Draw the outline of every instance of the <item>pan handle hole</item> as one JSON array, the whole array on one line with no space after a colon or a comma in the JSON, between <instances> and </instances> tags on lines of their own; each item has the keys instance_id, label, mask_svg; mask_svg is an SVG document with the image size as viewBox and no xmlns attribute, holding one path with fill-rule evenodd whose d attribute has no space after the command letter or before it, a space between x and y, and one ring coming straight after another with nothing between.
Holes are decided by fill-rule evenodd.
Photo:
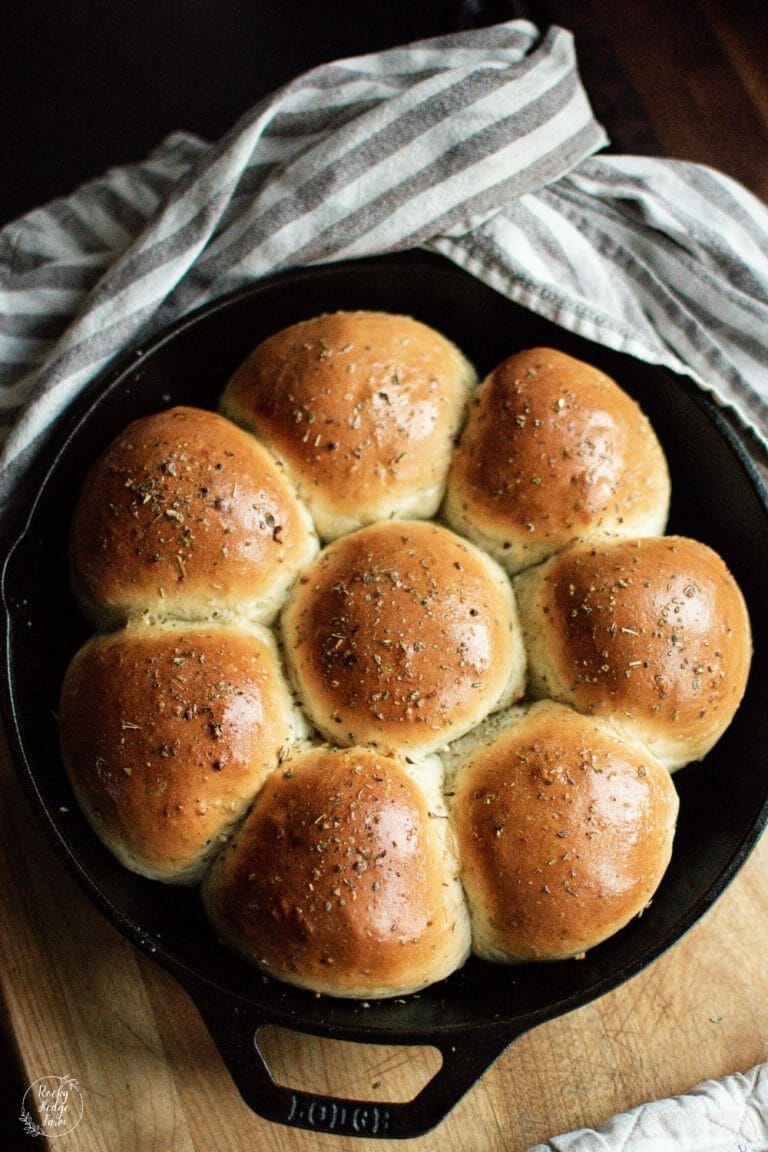
<instances>
[{"instance_id":1,"label":"pan handle hole","mask_svg":"<svg viewBox=\"0 0 768 1152\"><path fill-rule=\"evenodd\" d=\"M364 1101L409 1102L439 1072L443 1062L441 1052L432 1046L413 1046L360 1043L326 1038L296 1032L273 1025L265 1025L258 1029L256 1039L273 1079L282 1086L294 1090Z\"/></svg>"}]
</instances>

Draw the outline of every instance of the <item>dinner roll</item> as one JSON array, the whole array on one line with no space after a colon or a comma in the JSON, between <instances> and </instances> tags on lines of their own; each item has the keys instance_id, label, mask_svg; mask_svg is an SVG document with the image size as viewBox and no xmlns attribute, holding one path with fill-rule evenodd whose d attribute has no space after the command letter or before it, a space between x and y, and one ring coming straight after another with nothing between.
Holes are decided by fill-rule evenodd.
<instances>
[{"instance_id":1,"label":"dinner roll","mask_svg":"<svg viewBox=\"0 0 768 1152\"><path fill-rule=\"evenodd\" d=\"M635 402L611 378L587 364L553 349L537 348L510 356L488 376L471 401L468 420L453 458L443 513L450 525L486 549L512 573L539 562L576 538L608 531L624 536L661 534L666 526L671 485L664 455L650 423Z\"/></svg>"},{"instance_id":2,"label":"dinner roll","mask_svg":"<svg viewBox=\"0 0 768 1152\"><path fill-rule=\"evenodd\" d=\"M703 543L677 536L579 542L540 566L516 577L515 586L530 666L530 691L535 697L551 697L571 704L580 711L610 718L644 741L670 770L704 756L729 725L744 693L751 659L750 625L742 593L720 557Z\"/></svg>"},{"instance_id":3,"label":"dinner roll","mask_svg":"<svg viewBox=\"0 0 768 1152\"><path fill-rule=\"evenodd\" d=\"M454 437L461 420L468 390L477 380L473 369L458 349L442 335L415 319L381 312L355 311L313 317L288 327L262 342L237 370L221 398L221 410L238 423L254 431L281 460L310 509L320 535L328 541L377 519L432 517L442 498Z\"/></svg>"},{"instance_id":4,"label":"dinner roll","mask_svg":"<svg viewBox=\"0 0 768 1152\"><path fill-rule=\"evenodd\" d=\"M451 809L472 925L473 951L491 961L557 960L580 955L615 933L646 908L670 861L679 800L669 773L639 742L619 735L605 722L583 716L562 705L546 702L524 710L514 709L487 744L477 740L455 775Z\"/></svg>"},{"instance_id":5,"label":"dinner roll","mask_svg":"<svg viewBox=\"0 0 768 1152\"><path fill-rule=\"evenodd\" d=\"M188 407L177 407L134 421L106 449L88 474L75 512L70 541L73 588L85 612L98 627L113 627L142 612L159 619L171 616L193 619L236 611L266 622L274 615L297 571L317 552L317 540L309 518L277 464L254 438L215 413Z\"/></svg>"},{"instance_id":6,"label":"dinner roll","mask_svg":"<svg viewBox=\"0 0 768 1152\"><path fill-rule=\"evenodd\" d=\"M337 749L317 748L291 759L267 780L238 834L216 859L202 885L206 909L222 940L265 972L292 984L337 997L378 998L407 994L447 976L465 961L469 951L469 924L440 787L440 762L413 765L366 748Z\"/></svg>"},{"instance_id":7,"label":"dinner roll","mask_svg":"<svg viewBox=\"0 0 768 1152\"><path fill-rule=\"evenodd\" d=\"M195 883L211 855L242 814L267 775L276 767L280 756L302 731L288 687L281 676L274 641L267 631L255 625L175 625L136 626L91 640L74 656L64 679L59 711L60 738L64 763L76 798L99 838L127 868L144 876L173 883Z\"/></svg>"},{"instance_id":8,"label":"dinner roll","mask_svg":"<svg viewBox=\"0 0 768 1152\"><path fill-rule=\"evenodd\" d=\"M386 521L364 528L329 545L297 582L280 620L287 666L309 717L326 738L338 744L375 744L385 751L396 749L431 752L474 725L490 711L522 695L524 687L524 654L510 581L492 560L442 526L420 521Z\"/></svg>"}]
</instances>

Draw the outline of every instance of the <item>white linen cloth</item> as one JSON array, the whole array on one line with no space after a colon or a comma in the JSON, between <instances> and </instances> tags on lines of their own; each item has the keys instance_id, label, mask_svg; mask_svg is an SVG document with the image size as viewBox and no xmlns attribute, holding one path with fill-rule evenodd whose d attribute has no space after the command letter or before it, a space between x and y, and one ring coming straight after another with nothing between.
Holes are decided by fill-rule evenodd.
<instances>
[{"instance_id":1,"label":"white linen cloth","mask_svg":"<svg viewBox=\"0 0 768 1152\"><path fill-rule=\"evenodd\" d=\"M441 253L505 295L584 337L689 375L734 409L757 438L768 439L768 383L762 346L768 330L768 211L751 193L716 171L688 163L595 153L608 142L580 84L570 34L554 27L542 38L532 24L516 21L319 67L294 81L247 113L217 145L180 133L169 138L143 163L115 170L5 228L0 235L0 514L7 508L35 455L72 400L115 360L191 310L255 279L286 268L420 247ZM613 1119L599 1132L572 1133L539 1146L536 1152L741 1152L768 1148L768 1071L763 1066Z\"/></svg>"},{"instance_id":2,"label":"white linen cloth","mask_svg":"<svg viewBox=\"0 0 768 1152\"><path fill-rule=\"evenodd\" d=\"M706 1081L684 1095L644 1105L614 1117L598 1130L583 1130L565 1135L531 1148L528 1152L764 1152L768 1147L768 1065L760 1064L744 1075L735 1074L718 1081Z\"/></svg>"}]
</instances>

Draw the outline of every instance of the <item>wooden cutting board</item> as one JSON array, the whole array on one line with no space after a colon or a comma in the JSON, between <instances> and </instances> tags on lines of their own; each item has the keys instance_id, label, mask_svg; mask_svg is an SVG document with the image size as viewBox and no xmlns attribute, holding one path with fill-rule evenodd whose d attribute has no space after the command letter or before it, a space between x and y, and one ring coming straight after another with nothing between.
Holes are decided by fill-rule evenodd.
<instances>
[{"instance_id":1,"label":"wooden cutting board","mask_svg":"<svg viewBox=\"0 0 768 1152\"><path fill-rule=\"evenodd\" d=\"M278 1152L308 1149L402 1150L404 1143L321 1135L270 1124L251 1113L240 1098L193 1004L172 978L120 936L83 895L44 839L13 771L4 742L0 747L0 932L5 1026L14 1051L3 1076L3 1148L44 1148L67 1152ZM768 843L764 839L729 890L687 937L643 973L594 1004L542 1026L513 1044L435 1131L408 1143L413 1148L460 1152L519 1152L562 1131L601 1124L612 1114L653 1098L681 1093L702 1080L748 1069L768 1056ZM274 1077L290 1086L383 1102L411 1098L438 1066L433 1050L355 1045L273 1030L265 1043ZM75 1079L83 1116L68 1135L31 1142L18 1118L26 1089L40 1077L68 1077ZM75 1092L67 1105L72 1115Z\"/></svg>"},{"instance_id":2,"label":"wooden cutting board","mask_svg":"<svg viewBox=\"0 0 768 1152\"><path fill-rule=\"evenodd\" d=\"M266 1152L403 1150L403 1143L325 1136L274 1126L253 1115L241 1101L195 1008L173 979L122 938L78 890L38 829L0 742L0 1024L8 1044L8 1056L0 1055L0 1130L3 1150L49 1148L59 1152ZM601 1123L615 1112L651 1099L683 1092L701 1080L747 1069L768 1057L768 843L764 840L719 903L681 942L642 974L592 1005L542 1026L513 1044L437 1130L406 1145L418 1152L519 1152L562 1131ZM765 137L768 114L764 60L751 5L642 3L631 7L593 4L570 5L550 0L534 14L574 27L586 84L620 151L667 153L714 164L766 195ZM437 1064L431 1051L349 1045L281 1032L269 1038L268 1051L274 1076L283 1083L351 1097L392 1100L412 1097ZM25 1135L19 1116L25 1091L37 1078L69 1076L77 1082L83 1115L72 1133L50 1141ZM659 141L650 133L642 112L649 115Z\"/></svg>"}]
</instances>

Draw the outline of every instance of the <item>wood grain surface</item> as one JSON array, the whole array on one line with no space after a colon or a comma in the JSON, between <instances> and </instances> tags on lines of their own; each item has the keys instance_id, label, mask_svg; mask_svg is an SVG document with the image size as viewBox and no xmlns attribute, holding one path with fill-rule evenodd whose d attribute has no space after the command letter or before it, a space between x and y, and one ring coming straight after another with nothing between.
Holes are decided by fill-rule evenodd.
<instances>
[{"instance_id":1,"label":"wood grain surface","mask_svg":"<svg viewBox=\"0 0 768 1152\"><path fill-rule=\"evenodd\" d=\"M763 199L768 197L768 29L764 5L755 0L634 0L630 3L560 0L534 0L498 6L513 13L527 16L543 28L552 22L573 31L582 78L596 114L608 130L614 151L671 157L708 164L735 177Z\"/></svg>"},{"instance_id":2,"label":"wood grain surface","mask_svg":"<svg viewBox=\"0 0 768 1152\"><path fill-rule=\"evenodd\" d=\"M47 1142L57 1152L278 1152L318 1149L393 1150L403 1143L319 1135L272 1125L245 1108L194 1006L173 979L120 936L91 905L59 862L37 825L0 742L0 1024L6 1043L0 1055L0 1139L4 1149L45 1147L45 1140L24 1135L18 1117L25 1088L40 1076L73 1075L81 1086L84 1116L72 1134ZM593 1004L540 1027L514 1043L436 1130L407 1146L444 1152L519 1152L559 1132L604 1122L614 1112L685 1090L706 1078L746 1069L768 1057L768 843L764 838L726 894L680 943L639 976ZM761 196L768 195L768 82L765 21L756 4L731 4L726 0L570 5L563 1L524 6L543 25L550 19L575 29L585 83L618 151L653 152L709 163L736 177ZM430 1050L351 1045L274 1030L264 1041L273 1073L282 1084L381 1101L411 1098L437 1066Z\"/></svg>"},{"instance_id":3,"label":"wood grain surface","mask_svg":"<svg viewBox=\"0 0 768 1152\"><path fill-rule=\"evenodd\" d=\"M49 1143L62 1152L275 1152L344 1148L390 1152L404 1144L290 1130L259 1119L242 1102L194 1006L173 978L130 945L92 906L62 866L36 824L3 748L0 763L2 806L0 813L0 934L3 957L2 988L19 1063L13 1076L2 1085L4 1148L31 1147L17 1120L25 1088L39 1077L72 1075L82 1088L83 1118L72 1133ZM641 975L591 1005L542 1026L514 1042L440 1126L407 1146L451 1152L519 1152L557 1132L600 1124L613 1113L657 1097L680 1093L703 1079L746 1070L767 1056L768 1040L768 841L763 840L740 875L710 913L678 944ZM411 1098L438 1066L432 1050L373 1046L313 1038L274 1028L264 1044L272 1072L280 1084L382 1102Z\"/></svg>"}]
</instances>

